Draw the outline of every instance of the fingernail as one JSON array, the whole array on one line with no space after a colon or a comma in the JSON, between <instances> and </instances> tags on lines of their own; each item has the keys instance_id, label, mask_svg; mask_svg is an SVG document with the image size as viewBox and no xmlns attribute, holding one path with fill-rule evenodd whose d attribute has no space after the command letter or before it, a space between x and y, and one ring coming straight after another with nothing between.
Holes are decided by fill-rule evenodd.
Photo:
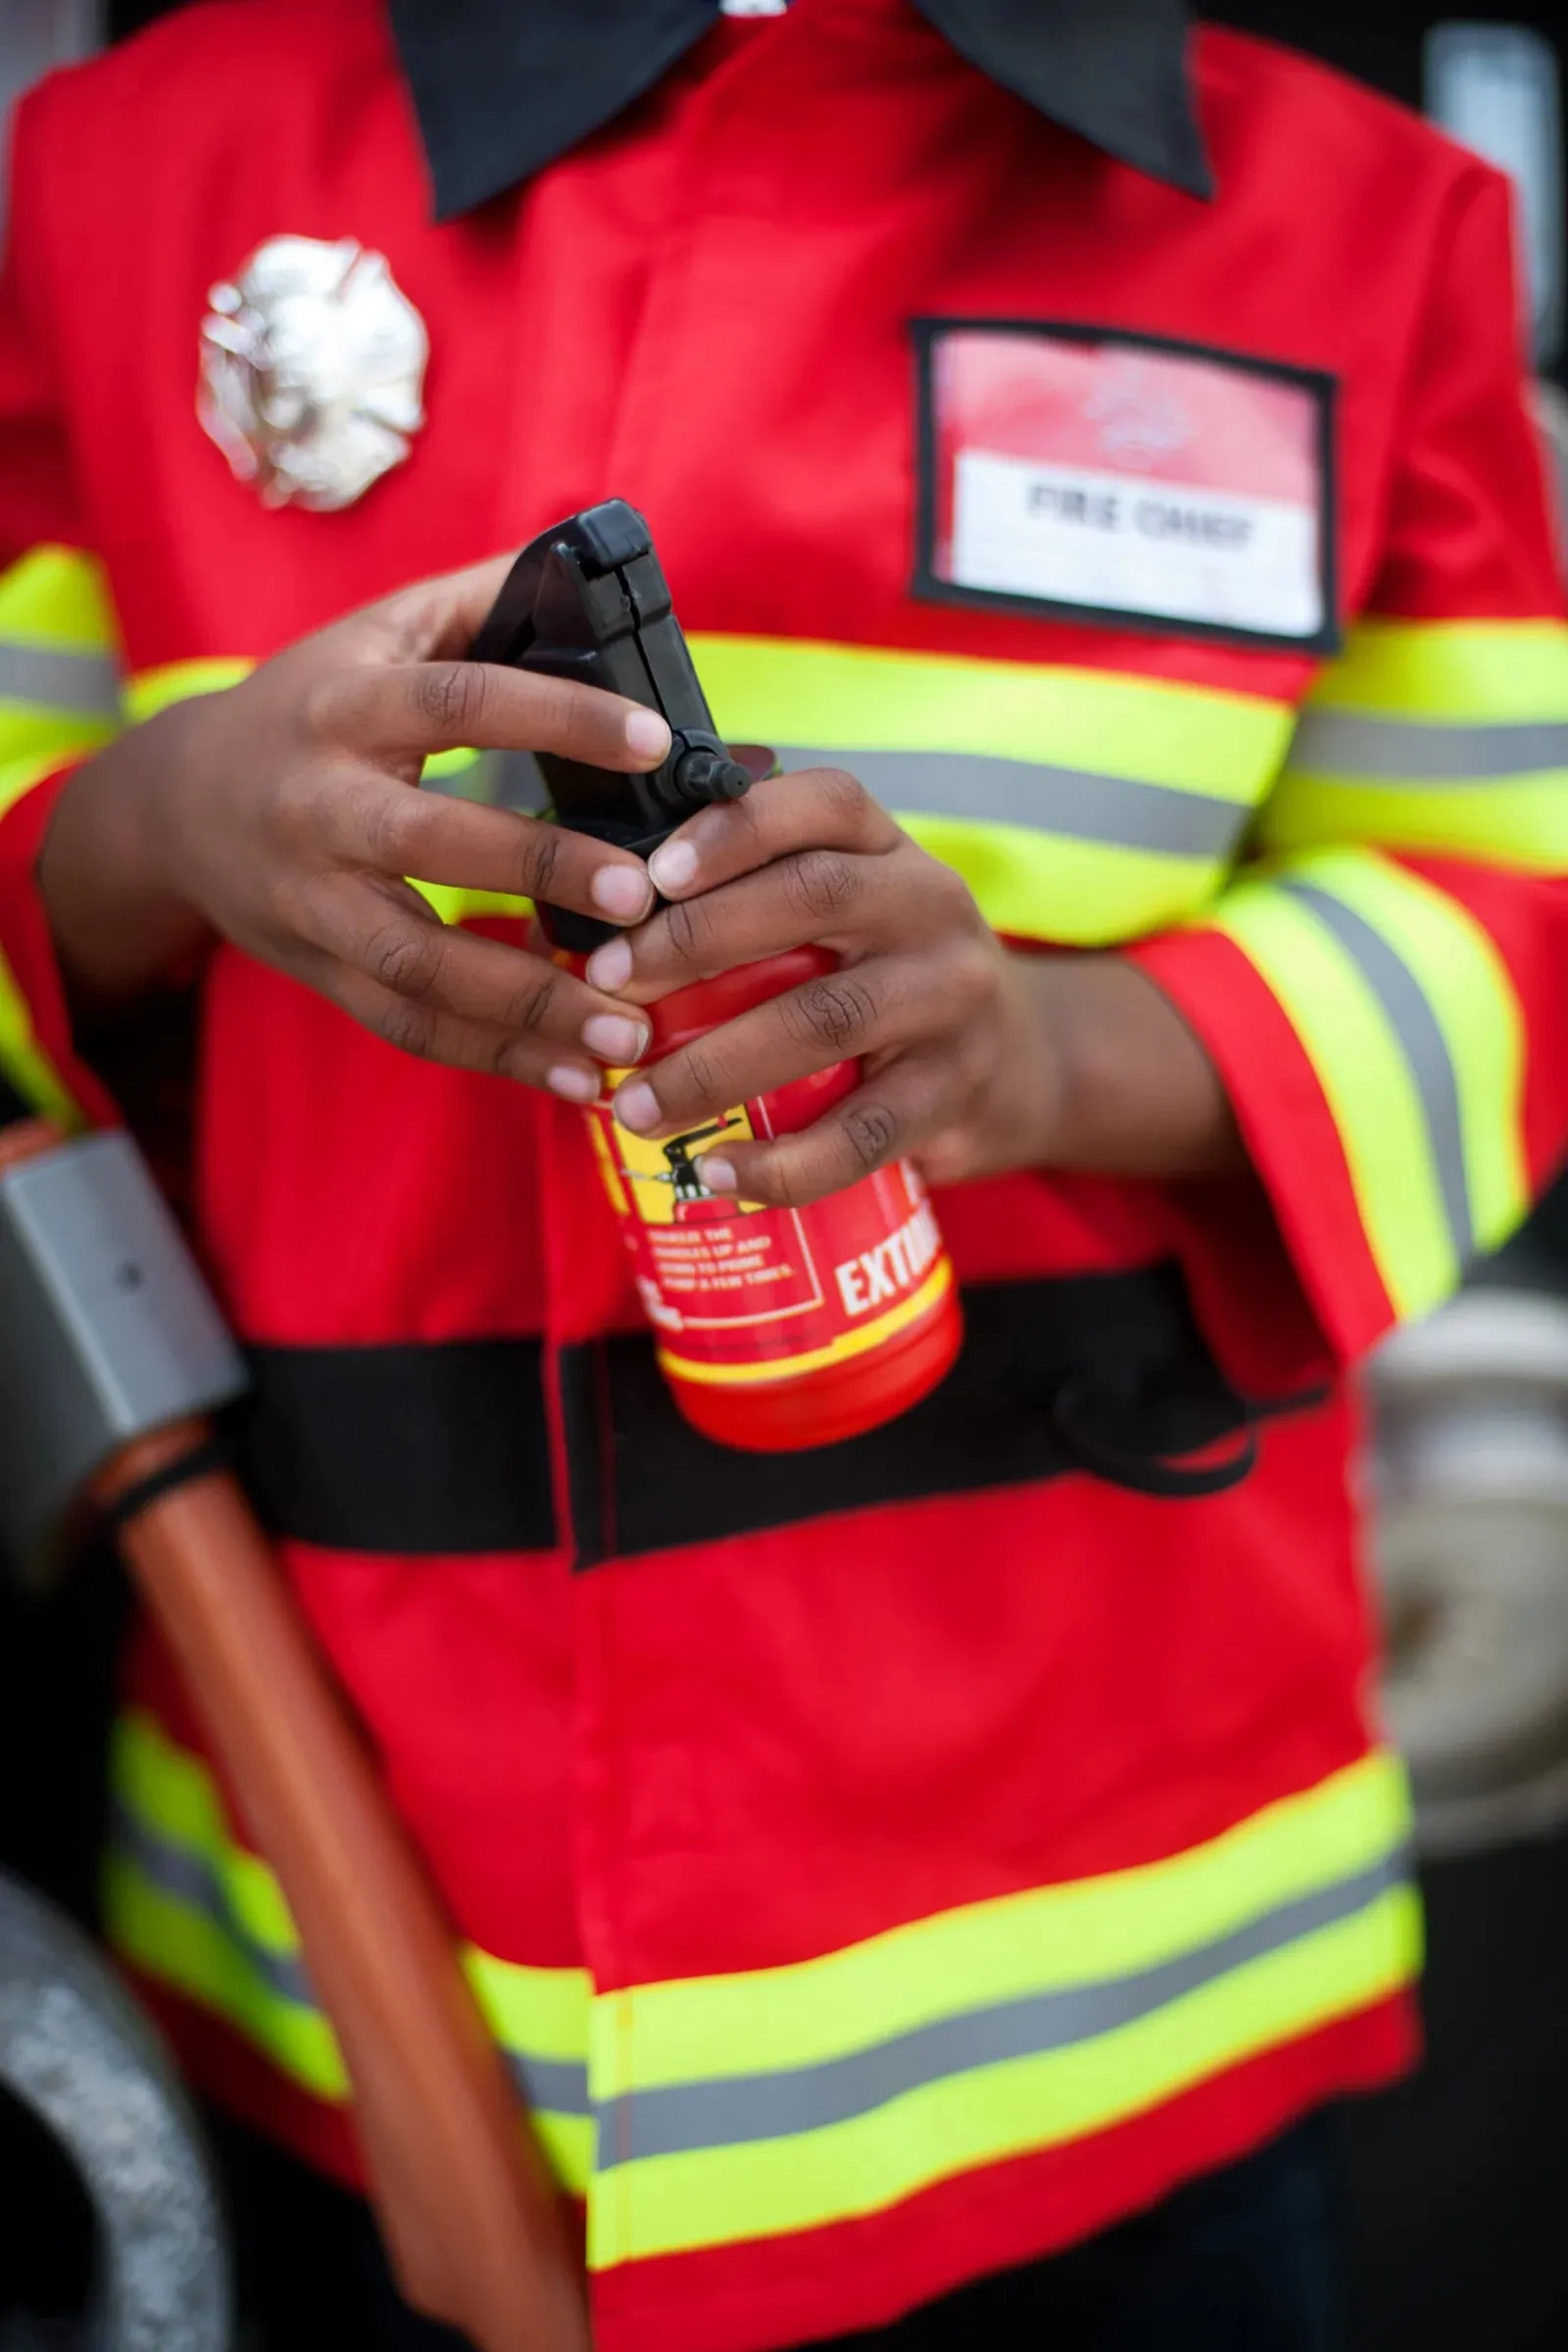
<instances>
[{"instance_id":1,"label":"fingernail","mask_svg":"<svg viewBox=\"0 0 1568 2352\"><path fill-rule=\"evenodd\" d=\"M695 848L688 842L673 839L657 850L649 860L649 871L657 888L666 895L685 886L697 874L698 857Z\"/></svg>"},{"instance_id":2,"label":"fingernail","mask_svg":"<svg viewBox=\"0 0 1568 2352\"><path fill-rule=\"evenodd\" d=\"M582 1033L582 1043L597 1056L611 1064L627 1065L638 1060L647 1045L650 1033L647 1024L623 1017L597 1013L586 1021Z\"/></svg>"},{"instance_id":3,"label":"fingernail","mask_svg":"<svg viewBox=\"0 0 1568 2352\"><path fill-rule=\"evenodd\" d=\"M595 904L608 914L622 919L633 919L643 913L649 904L651 893L646 873L631 866L604 866L594 875L590 887L590 894Z\"/></svg>"},{"instance_id":4,"label":"fingernail","mask_svg":"<svg viewBox=\"0 0 1568 2352\"><path fill-rule=\"evenodd\" d=\"M641 1132L659 1123L662 1114L652 1087L643 1082L637 1081L620 1087L613 1100L613 1114L621 1124L634 1132Z\"/></svg>"},{"instance_id":5,"label":"fingernail","mask_svg":"<svg viewBox=\"0 0 1568 2352\"><path fill-rule=\"evenodd\" d=\"M726 1159L710 1152L700 1156L697 1165L701 1179L710 1191L721 1194L734 1193L737 1188L736 1174L731 1163Z\"/></svg>"},{"instance_id":6,"label":"fingernail","mask_svg":"<svg viewBox=\"0 0 1568 2352\"><path fill-rule=\"evenodd\" d=\"M625 942L617 939L610 942L595 951L586 965L586 976L590 985L608 993L612 993L621 988L630 977L633 963L632 952Z\"/></svg>"},{"instance_id":7,"label":"fingernail","mask_svg":"<svg viewBox=\"0 0 1568 2352\"><path fill-rule=\"evenodd\" d=\"M625 739L628 749L639 757L661 760L668 753L671 742L670 729L662 715L645 708L629 712L625 722Z\"/></svg>"},{"instance_id":8,"label":"fingernail","mask_svg":"<svg viewBox=\"0 0 1568 2352\"><path fill-rule=\"evenodd\" d=\"M585 1103L594 1100L600 1092L600 1080L598 1074L573 1065L561 1064L552 1066L547 1073L547 1086L558 1096L572 1102Z\"/></svg>"}]
</instances>

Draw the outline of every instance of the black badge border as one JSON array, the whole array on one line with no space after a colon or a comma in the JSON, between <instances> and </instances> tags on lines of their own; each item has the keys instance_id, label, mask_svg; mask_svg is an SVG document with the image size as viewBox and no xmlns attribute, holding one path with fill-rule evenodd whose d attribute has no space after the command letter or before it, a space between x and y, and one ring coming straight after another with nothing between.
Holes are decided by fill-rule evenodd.
<instances>
[{"instance_id":1,"label":"black badge border","mask_svg":"<svg viewBox=\"0 0 1568 2352\"><path fill-rule=\"evenodd\" d=\"M1340 654L1337 421L1339 382L1334 373L1203 343L1091 321L961 316L920 316L908 320L916 369L916 481L914 564L909 591L917 600L1039 618L1063 618L1143 634L1322 657ZM1242 374L1296 385L1312 395L1317 422L1316 447L1322 491L1319 572L1325 622L1316 634L1300 637L1146 612L961 587L940 577L934 570L936 516L936 431L933 359L939 340L952 333L993 333L1080 344L1108 344L1203 360Z\"/></svg>"}]
</instances>

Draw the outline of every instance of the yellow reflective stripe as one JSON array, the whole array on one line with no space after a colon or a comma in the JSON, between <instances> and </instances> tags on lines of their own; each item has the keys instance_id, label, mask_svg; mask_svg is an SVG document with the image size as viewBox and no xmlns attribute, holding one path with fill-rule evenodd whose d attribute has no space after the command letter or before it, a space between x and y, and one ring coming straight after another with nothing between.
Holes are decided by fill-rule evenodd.
<instances>
[{"instance_id":1,"label":"yellow reflective stripe","mask_svg":"<svg viewBox=\"0 0 1568 2352\"><path fill-rule=\"evenodd\" d=\"M171 1740L151 1716L133 1711L117 1725L111 1761L116 1813L106 1879L106 1918L113 1942L139 1966L221 2016L315 2096L341 2103L349 2094L332 2031L314 2000L282 1892L268 1865L234 1841L219 1788L205 1763ZM586 2094L589 1981L581 1969L528 1969L470 1949L463 1956L477 1997L531 2106L533 2120L558 2175L569 2188L584 2189L592 2167L594 2129Z\"/></svg>"},{"instance_id":2,"label":"yellow reflective stripe","mask_svg":"<svg viewBox=\"0 0 1568 2352\"><path fill-rule=\"evenodd\" d=\"M65 653L98 654L115 648L119 634L102 565L94 557L63 545L43 544L31 549L0 575L0 639Z\"/></svg>"},{"instance_id":3,"label":"yellow reflective stripe","mask_svg":"<svg viewBox=\"0 0 1568 2352\"><path fill-rule=\"evenodd\" d=\"M449 751L431 755L424 760L423 773L424 778L443 778L464 773L477 765L481 755L473 749L454 749Z\"/></svg>"},{"instance_id":4,"label":"yellow reflective stripe","mask_svg":"<svg viewBox=\"0 0 1568 2352\"><path fill-rule=\"evenodd\" d=\"M242 1944L206 1911L164 1890L133 1864L110 1854L104 1872L105 1921L113 1945L128 1960L224 2020L264 2051L278 2069L316 2097L336 2104L347 2099L347 2080L334 2034L320 2012L283 1999L252 1964Z\"/></svg>"},{"instance_id":5,"label":"yellow reflective stripe","mask_svg":"<svg viewBox=\"0 0 1568 2352\"><path fill-rule=\"evenodd\" d=\"M1157 1864L971 1906L793 1968L635 1988L595 2002L592 2073L605 2127L590 2212L590 2260L597 2266L814 2227L878 2210L958 2172L1096 2132L1250 2056L1385 1997L1415 1974L1420 1938L1415 1901L1399 1882L1409 1815L1401 1772L1389 1756L1372 1756L1192 1851Z\"/></svg>"},{"instance_id":6,"label":"yellow reflective stripe","mask_svg":"<svg viewBox=\"0 0 1568 2352\"><path fill-rule=\"evenodd\" d=\"M1188 916L1215 895L1227 870L1216 860L1110 847L1020 827L893 810L921 847L961 875L988 924L1006 936L1083 947L1102 946L1147 933Z\"/></svg>"},{"instance_id":7,"label":"yellow reflective stripe","mask_svg":"<svg viewBox=\"0 0 1568 2352\"><path fill-rule=\"evenodd\" d=\"M174 662L154 667L127 679L124 690L124 710L129 722L136 723L182 700L226 689L242 681L257 664L252 659L235 657L210 657Z\"/></svg>"},{"instance_id":8,"label":"yellow reflective stripe","mask_svg":"<svg viewBox=\"0 0 1568 2352\"><path fill-rule=\"evenodd\" d=\"M1522 1128L1525 1064L1524 1023L1515 989L1494 940L1467 908L1422 878L1394 868L1383 858L1348 850L1301 863L1296 868L1385 941L1414 982L1439 1033L1453 1084L1457 1133L1433 1137L1438 1153L1457 1152L1461 1165L1456 1195L1462 1198L1466 1223L1461 1236L1470 1254L1496 1248L1528 1210L1530 1190Z\"/></svg>"},{"instance_id":9,"label":"yellow reflective stripe","mask_svg":"<svg viewBox=\"0 0 1568 2352\"><path fill-rule=\"evenodd\" d=\"M1259 820L1258 843L1281 854L1348 841L1462 858L1537 872L1560 872L1568 865L1568 625L1552 621L1370 622L1357 626L1343 660L1324 672L1305 706L1285 770Z\"/></svg>"},{"instance_id":10,"label":"yellow reflective stripe","mask_svg":"<svg viewBox=\"0 0 1568 2352\"><path fill-rule=\"evenodd\" d=\"M920 844L963 875L990 924L1010 935L1090 947L1128 938L1188 914L1217 889L1244 822L1279 766L1296 714L1278 702L1139 675L815 642L695 634L693 652L720 728L731 739L783 747L829 746L834 762L866 768L865 780Z\"/></svg>"},{"instance_id":11,"label":"yellow reflective stripe","mask_svg":"<svg viewBox=\"0 0 1568 2352\"><path fill-rule=\"evenodd\" d=\"M1420 1098L1397 1037L1364 975L1307 907L1256 879L1234 888L1211 920L1242 949L1280 1003L1310 1063L1339 1134L1366 1241L1396 1316L1402 1319L1418 1314L1453 1290L1463 1264L1449 1235L1438 1176L1429 1152Z\"/></svg>"},{"instance_id":12,"label":"yellow reflective stripe","mask_svg":"<svg viewBox=\"0 0 1568 2352\"><path fill-rule=\"evenodd\" d=\"M287 1908L271 1871L256 1856L233 1841L223 1801L213 1776L199 1758L172 1742L152 1716L132 1709L117 1720L111 1739L110 1779L116 1801L161 1836L200 1855L220 1874L231 1912L249 1939L271 1953L298 1955L298 1942Z\"/></svg>"},{"instance_id":13,"label":"yellow reflective stripe","mask_svg":"<svg viewBox=\"0 0 1568 2352\"><path fill-rule=\"evenodd\" d=\"M601 1995L595 2005L594 2082L601 2099L656 2084L813 2065L916 2028L954 2011L1134 1972L1225 1933L1250 1916L1387 1854L1408 1833L1408 1802L1402 1770L1387 1753L1373 1753L1307 1791L1280 1800L1205 1844L1155 1863L985 1901L937 1915L808 1962L766 1971L681 1980Z\"/></svg>"},{"instance_id":14,"label":"yellow reflective stripe","mask_svg":"<svg viewBox=\"0 0 1568 2352\"><path fill-rule=\"evenodd\" d=\"M1303 858L1277 876L1250 878L1230 891L1210 920L1242 948L1282 1004L1310 1061L1339 1133L1369 1249L1397 1315L1427 1311L1453 1288L1473 1250L1494 1245L1522 1212L1526 1197L1519 1120L1522 1057L1520 1017L1510 982L1492 943L1468 912L1431 886L1364 851L1346 850Z\"/></svg>"},{"instance_id":15,"label":"yellow reflective stripe","mask_svg":"<svg viewBox=\"0 0 1568 2352\"><path fill-rule=\"evenodd\" d=\"M1345 652L1317 680L1305 707L1378 714L1408 714L1431 719L1568 719L1568 624L1555 620L1417 621L1363 619L1350 630Z\"/></svg>"},{"instance_id":16,"label":"yellow reflective stripe","mask_svg":"<svg viewBox=\"0 0 1568 2352\"><path fill-rule=\"evenodd\" d=\"M523 2049L540 2058L585 2064L588 2050L590 1984L586 1971L575 1968L539 1968L502 1961L475 1949L468 1956L468 1974L498 2039L510 2047Z\"/></svg>"},{"instance_id":17,"label":"yellow reflective stripe","mask_svg":"<svg viewBox=\"0 0 1568 2352\"><path fill-rule=\"evenodd\" d=\"M51 1119L69 1133L85 1125L84 1116L35 1037L29 1006L4 956L0 955L0 1071L18 1094L39 1114Z\"/></svg>"},{"instance_id":18,"label":"yellow reflective stripe","mask_svg":"<svg viewBox=\"0 0 1568 2352\"><path fill-rule=\"evenodd\" d=\"M1295 715L1288 707L1265 699L1132 674L786 639L692 633L691 648L720 730L732 741L961 753L1122 775L1247 803L1280 764Z\"/></svg>"},{"instance_id":19,"label":"yellow reflective stripe","mask_svg":"<svg viewBox=\"0 0 1568 2352\"><path fill-rule=\"evenodd\" d=\"M1427 790L1411 785L1364 784L1291 770L1265 808L1257 829L1260 846L1285 854L1334 843L1365 843L1421 854L1459 857L1524 871L1558 873L1568 867L1568 769L1514 780Z\"/></svg>"},{"instance_id":20,"label":"yellow reflective stripe","mask_svg":"<svg viewBox=\"0 0 1568 2352\"><path fill-rule=\"evenodd\" d=\"M527 919L533 912L531 900L510 894L431 883L410 876L411 886L424 898L444 922L454 924L483 916L503 916L514 919Z\"/></svg>"},{"instance_id":21,"label":"yellow reflective stripe","mask_svg":"<svg viewBox=\"0 0 1568 2352\"><path fill-rule=\"evenodd\" d=\"M802 2134L630 2163L596 2181L589 2208L589 2259L595 2269L661 2254L802 2230L885 2208L960 2173L1087 2136L1153 2107L1222 2071L1377 2002L1410 1980L1420 1961L1419 1914L1413 1894L1396 1887L1365 1910L1202 1986L1124 2028L1082 2044L933 2081L852 2119Z\"/></svg>"}]
</instances>

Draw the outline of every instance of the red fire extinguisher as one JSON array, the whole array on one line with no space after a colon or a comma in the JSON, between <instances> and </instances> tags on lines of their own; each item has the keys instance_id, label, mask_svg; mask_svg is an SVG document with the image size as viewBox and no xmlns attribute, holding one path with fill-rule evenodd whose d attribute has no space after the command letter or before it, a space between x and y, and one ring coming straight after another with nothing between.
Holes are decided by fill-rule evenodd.
<instances>
[{"instance_id":1,"label":"red fire extinguisher","mask_svg":"<svg viewBox=\"0 0 1568 2352\"><path fill-rule=\"evenodd\" d=\"M950 1260L919 1174L903 1160L803 1209L776 1208L713 1193L702 1182L703 1148L785 1135L811 1125L858 1084L858 1064L846 1062L728 1109L690 1133L655 1142L619 1126L607 1100L585 1111L667 1382L684 1416L704 1434L737 1447L779 1452L823 1445L864 1433L909 1408L941 1381L961 1346L961 1317ZM647 857L699 808L742 796L755 778L717 737L644 520L622 501L608 501L540 535L518 559L472 648L472 657L593 683L661 710L672 728L671 752L657 770L633 776L541 755L556 821ZM807 947L705 980L649 1007L653 1059L675 1051L762 1002L836 966L831 953ZM613 929L564 909L540 907L543 938L577 970Z\"/></svg>"}]
</instances>

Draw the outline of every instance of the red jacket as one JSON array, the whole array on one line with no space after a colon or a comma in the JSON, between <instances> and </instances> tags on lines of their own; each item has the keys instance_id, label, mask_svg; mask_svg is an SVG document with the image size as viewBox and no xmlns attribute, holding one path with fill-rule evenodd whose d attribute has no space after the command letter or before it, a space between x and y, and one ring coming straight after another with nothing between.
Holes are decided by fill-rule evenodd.
<instances>
[{"instance_id":1,"label":"red jacket","mask_svg":"<svg viewBox=\"0 0 1568 2352\"><path fill-rule=\"evenodd\" d=\"M599 2341L611 2352L733 2352L870 2325L973 2274L1059 2246L1252 2144L1303 2107L1405 2064L1416 1939L1397 1770L1378 1750L1342 1373L1396 1317L1425 1311L1515 1222L1560 1151L1568 1100L1562 952L1568 639L1516 353L1503 182L1397 110L1266 45L1208 30L1196 67L1218 193L1208 205L1109 161L967 68L901 0L802 0L777 24L722 27L636 107L519 191L433 227L405 90L370 0L263 0L191 9L106 60L53 79L22 109L0 354L0 727L1 1045L23 1094L116 1115L72 1041L29 870L65 762L108 732L110 634L130 715L208 686L393 584L501 549L612 493L648 513L720 723L735 738L836 754L964 872L996 926L1025 944L1125 945L1201 1035L1230 1087L1256 1177L1201 1187L1018 1174L938 1196L972 1336L954 1382L898 1429L776 1468L707 1447L668 1409L578 1114L503 1083L406 1060L301 987L223 947L203 973L193 1182L199 1243L257 1369L248 1461L300 1594L445 1895L563 2179L586 2198ZM274 1885L222 1797L167 1665L144 1649L118 1755L114 1932L205 2082L323 2163L353 2174L342 2074ZM373 248L429 326L426 418L406 461L341 513L266 508L199 426L193 394L208 291L281 232Z\"/></svg>"}]
</instances>

